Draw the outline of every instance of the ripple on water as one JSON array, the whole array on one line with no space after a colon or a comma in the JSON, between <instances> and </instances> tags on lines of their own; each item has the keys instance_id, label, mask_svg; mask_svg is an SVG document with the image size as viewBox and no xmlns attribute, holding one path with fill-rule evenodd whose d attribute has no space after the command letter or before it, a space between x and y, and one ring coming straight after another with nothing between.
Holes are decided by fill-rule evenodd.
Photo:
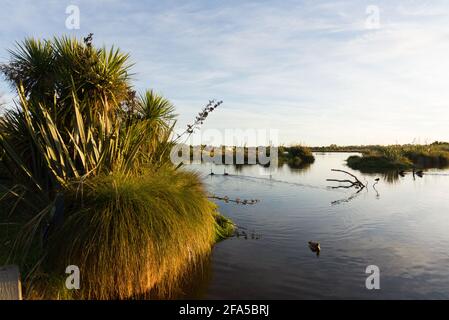
<instances>
[{"instance_id":1,"label":"ripple on water","mask_svg":"<svg viewBox=\"0 0 449 320\"><path fill-rule=\"evenodd\" d=\"M213 251L208 271L212 276L191 280L203 281L206 288L202 298L241 299L261 298L272 299L388 298L404 299L417 298L449 298L449 211L449 171L432 171L432 175L414 181L410 175L391 183L381 180L377 186L378 194L371 188L348 201L332 206L332 201L348 199L354 192L350 190L328 190L325 179L336 175L330 172L331 168L344 168L343 164L348 154L317 154L315 163L307 171L292 171L285 168L273 173L272 177L261 175L258 166L243 167L239 172L228 166L226 171L240 176L207 176L211 168L216 172L223 172L220 166L200 165L195 168L204 173L205 181L209 192L222 196L245 199L261 199L259 204L247 206L218 202L221 212L230 217L246 232L247 238L235 237L217 244ZM382 290L376 292L365 290L365 269L370 263L380 267ZM309 240L320 241L322 250L318 258L306 245ZM356 174L372 183L375 175ZM251 232L261 236L257 239L251 239Z\"/></svg>"}]
</instances>

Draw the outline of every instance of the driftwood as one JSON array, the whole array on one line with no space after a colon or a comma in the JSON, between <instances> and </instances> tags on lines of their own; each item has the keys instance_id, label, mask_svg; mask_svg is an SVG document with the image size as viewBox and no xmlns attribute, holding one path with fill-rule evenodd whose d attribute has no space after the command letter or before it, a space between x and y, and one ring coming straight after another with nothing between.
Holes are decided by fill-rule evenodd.
<instances>
[{"instance_id":1,"label":"driftwood","mask_svg":"<svg viewBox=\"0 0 449 320\"><path fill-rule=\"evenodd\" d=\"M365 188L366 188L366 185L359 180L355 175L349 172L343 170L335 169L331 169L331 171L344 173L354 178L354 180L344 179L328 179L325 181L331 182L346 183L349 185L346 185L332 186L333 189L344 188L353 188L361 189L358 191L360 191Z\"/></svg>"},{"instance_id":2,"label":"driftwood","mask_svg":"<svg viewBox=\"0 0 449 320\"><path fill-rule=\"evenodd\" d=\"M355 193L350 196L350 197L334 201L330 204L335 205L337 205L343 203L348 202L356 198L360 193L363 189L368 188L366 187L368 186L363 183L353 174L343 170L333 169L330 171L344 173L352 177L355 180L345 179L327 179L326 181L330 182L334 182L346 184L347 185L343 185L333 186L330 188L335 189L343 188L348 189L352 188L359 189Z\"/></svg>"}]
</instances>

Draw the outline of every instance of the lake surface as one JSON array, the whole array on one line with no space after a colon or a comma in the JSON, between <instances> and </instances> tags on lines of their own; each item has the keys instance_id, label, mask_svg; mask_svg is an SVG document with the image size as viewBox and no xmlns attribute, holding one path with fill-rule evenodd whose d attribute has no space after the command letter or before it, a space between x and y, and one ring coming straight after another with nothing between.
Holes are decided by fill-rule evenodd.
<instances>
[{"instance_id":1,"label":"lake surface","mask_svg":"<svg viewBox=\"0 0 449 320\"><path fill-rule=\"evenodd\" d=\"M233 237L217 244L214 248L211 256L191 279L193 286L185 290L183 298L221 299L449 299L449 170L430 170L421 178L409 174L404 177L362 174L346 167L345 160L350 154L346 153L317 153L315 163L306 169L291 169L285 166L271 173L259 166L226 167L227 176L223 176L225 165L193 164L188 166L190 170L201 172L209 192L218 196L227 196L231 199L257 199L261 201L254 205L245 205L216 201L222 214L231 218L247 236ZM369 187L352 198L357 189L329 189L337 183L326 182L326 178L347 179L346 174L331 172L332 168L352 171L363 181L369 182ZM369 290L365 288L366 267L374 264L380 268L380 290ZM319 257L308 248L309 240L320 241L321 251ZM376 177L380 178L375 191L372 186ZM217 174L209 177L211 169Z\"/></svg>"}]
</instances>

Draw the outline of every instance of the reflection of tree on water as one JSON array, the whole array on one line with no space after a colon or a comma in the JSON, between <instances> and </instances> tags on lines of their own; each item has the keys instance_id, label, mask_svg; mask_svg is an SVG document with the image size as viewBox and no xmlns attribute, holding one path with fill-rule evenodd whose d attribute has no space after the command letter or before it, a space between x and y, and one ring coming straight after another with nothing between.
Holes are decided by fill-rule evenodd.
<instances>
[{"instance_id":1,"label":"reflection of tree on water","mask_svg":"<svg viewBox=\"0 0 449 320\"><path fill-rule=\"evenodd\" d=\"M414 180L418 177L419 178L423 178L424 175L433 175L430 173L425 172L422 170L417 170L413 168L413 169L409 171L401 170L386 171L378 173L360 171L366 175L371 176L378 176L378 175L382 176L383 180L384 181L388 183L393 184L400 182L401 178L406 178L407 176L411 176Z\"/></svg>"},{"instance_id":2,"label":"reflection of tree on water","mask_svg":"<svg viewBox=\"0 0 449 320\"><path fill-rule=\"evenodd\" d=\"M288 168L289 172L293 174L302 173L309 171L311 168L311 164L309 163L301 163L303 164L297 166L293 166L287 163L279 162L278 163L278 167L281 168ZM253 166L258 165L256 166L261 166L265 168L271 168L271 164L269 163L264 165L256 164L232 164L233 168L234 168L234 172L238 173L243 172L244 168L246 167Z\"/></svg>"},{"instance_id":3,"label":"reflection of tree on water","mask_svg":"<svg viewBox=\"0 0 449 320\"><path fill-rule=\"evenodd\" d=\"M162 291L155 289L142 296L136 297L134 298L141 299L163 300L172 299L201 299L206 296L212 276L212 265L211 254L199 258L189 266L183 277L179 280L177 284L168 291Z\"/></svg>"},{"instance_id":4,"label":"reflection of tree on water","mask_svg":"<svg viewBox=\"0 0 449 320\"><path fill-rule=\"evenodd\" d=\"M393 184L399 182L400 176L401 178L400 172L396 171L390 171L382 174L383 180L391 184Z\"/></svg>"},{"instance_id":5,"label":"reflection of tree on water","mask_svg":"<svg viewBox=\"0 0 449 320\"><path fill-rule=\"evenodd\" d=\"M382 180L388 183L393 184L400 182L400 178L404 177L405 176L404 171L400 171L395 170L391 171L385 171L377 173L375 172L365 172L361 171L364 175L369 177L372 178L380 176L382 177Z\"/></svg>"},{"instance_id":6,"label":"reflection of tree on water","mask_svg":"<svg viewBox=\"0 0 449 320\"><path fill-rule=\"evenodd\" d=\"M410 172L412 176L415 181L416 177L422 178L424 175L424 171L422 170L417 170L416 172L414 168L412 171L391 171L383 173L382 175L385 181L392 184L395 183L399 182L401 178L405 178Z\"/></svg>"},{"instance_id":7,"label":"reflection of tree on water","mask_svg":"<svg viewBox=\"0 0 449 320\"><path fill-rule=\"evenodd\" d=\"M342 199L336 200L331 202L331 205L338 205L340 204L349 202L353 200L360 195L360 194L363 189L359 189L358 191L348 197L346 197Z\"/></svg>"},{"instance_id":8,"label":"reflection of tree on water","mask_svg":"<svg viewBox=\"0 0 449 320\"><path fill-rule=\"evenodd\" d=\"M201 299L205 297L208 291L210 282L212 278L212 263L211 254L206 256L199 259L195 264L191 272L187 273L185 279L181 282L177 292L177 295L173 297L176 299Z\"/></svg>"},{"instance_id":9,"label":"reflection of tree on water","mask_svg":"<svg viewBox=\"0 0 449 320\"><path fill-rule=\"evenodd\" d=\"M287 167L289 168L291 173L300 172L298 171L304 172L310 170L312 164L310 163L302 163L298 165L293 165L289 163L287 163ZM279 166L281 166L281 163L279 163Z\"/></svg>"}]
</instances>

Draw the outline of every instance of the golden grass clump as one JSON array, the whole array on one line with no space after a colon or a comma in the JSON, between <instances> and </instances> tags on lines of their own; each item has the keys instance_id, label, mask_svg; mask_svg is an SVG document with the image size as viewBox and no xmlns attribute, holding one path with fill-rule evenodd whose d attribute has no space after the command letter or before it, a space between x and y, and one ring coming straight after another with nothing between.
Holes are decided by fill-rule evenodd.
<instances>
[{"instance_id":1,"label":"golden grass clump","mask_svg":"<svg viewBox=\"0 0 449 320\"><path fill-rule=\"evenodd\" d=\"M231 227L220 224L215 204L209 201L198 176L175 167L170 158L171 149L182 135L176 137L174 130L176 122L175 108L170 101L149 89L139 96L130 83L128 56L117 49L94 48L91 34L83 42L66 37L43 40L27 39L12 52L10 62L0 66L0 71L17 90L18 98L16 108L5 113L0 120L0 172L5 175L0 184L0 222L19 226L0 233L0 239L10 244L6 248L0 247L0 259L19 264L24 277L25 296L30 299L124 299L146 294L150 297L169 297L189 268L195 267L195 261L208 255L219 234L223 237ZM76 291L65 290L66 268L69 264L79 266L82 287ZM212 100L184 134L189 134L220 104Z\"/></svg>"},{"instance_id":2,"label":"golden grass clump","mask_svg":"<svg viewBox=\"0 0 449 320\"><path fill-rule=\"evenodd\" d=\"M76 265L80 268L81 278L81 289L77 294L80 299L122 299L152 291L157 296L168 296L190 266L205 255L209 253L215 240L214 215L216 205L208 200L198 177L193 173L180 170L162 169L139 177L129 177L118 175L95 177L82 185L74 185L68 200L72 205L64 225L49 238L49 246L44 269L60 271L62 276L67 265Z\"/></svg>"}]
</instances>

